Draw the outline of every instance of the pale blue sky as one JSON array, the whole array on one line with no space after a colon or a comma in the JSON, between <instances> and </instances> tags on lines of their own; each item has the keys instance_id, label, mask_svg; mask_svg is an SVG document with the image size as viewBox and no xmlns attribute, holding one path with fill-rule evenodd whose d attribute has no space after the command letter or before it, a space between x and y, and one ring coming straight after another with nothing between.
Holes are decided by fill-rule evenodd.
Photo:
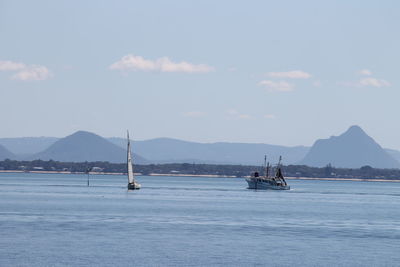
<instances>
[{"instance_id":1,"label":"pale blue sky","mask_svg":"<svg viewBox=\"0 0 400 267\"><path fill-rule=\"evenodd\" d=\"M339 134L355 123L359 125L384 147L400 149L399 103L400 99L398 67L400 60L400 1L392 1L14 1L0 0L0 109L1 137L40 136L65 136L77 130L88 130L104 136L124 136L127 127L133 132L135 139L170 137L203 142L223 141L242 142L257 142L285 145L311 145L317 139Z\"/></svg>"}]
</instances>

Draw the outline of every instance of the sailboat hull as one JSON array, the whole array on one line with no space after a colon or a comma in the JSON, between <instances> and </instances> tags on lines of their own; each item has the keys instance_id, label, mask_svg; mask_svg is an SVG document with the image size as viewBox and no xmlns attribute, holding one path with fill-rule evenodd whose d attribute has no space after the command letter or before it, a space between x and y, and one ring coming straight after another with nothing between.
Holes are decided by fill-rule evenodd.
<instances>
[{"instance_id":1,"label":"sailboat hull","mask_svg":"<svg viewBox=\"0 0 400 267\"><path fill-rule=\"evenodd\" d=\"M129 191L130 190L137 190L141 188L141 185L137 183L128 183L127 187Z\"/></svg>"}]
</instances>

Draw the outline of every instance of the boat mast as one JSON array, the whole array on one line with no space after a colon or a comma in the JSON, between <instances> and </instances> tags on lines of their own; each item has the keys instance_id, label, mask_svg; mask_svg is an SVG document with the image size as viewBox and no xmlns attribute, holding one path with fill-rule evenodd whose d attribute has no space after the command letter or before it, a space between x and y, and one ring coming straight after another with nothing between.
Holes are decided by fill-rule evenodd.
<instances>
[{"instance_id":1,"label":"boat mast","mask_svg":"<svg viewBox=\"0 0 400 267\"><path fill-rule=\"evenodd\" d=\"M287 184L283 176L281 168L281 164L282 156L280 156L279 161L277 167L276 177L279 179L283 181L284 185L288 185Z\"/></svg>"},{"instance_id":2,"label":"boat mast","mask_svg":"<svg viewBox=\"0 0 400 267\"><path fill-rule=\"evenodd\" d=\"M277 177L280 170L281 161L282 157L280 155L278 163L276 166L275 176Z\"/></svg>"},{"instance_id":3,"label":"boat mast","mask_svg":"<svg viewBox=\"0 0 400 267\"><path fill-rule=\"evenodd\" d=\"M268 170L266 160L267 162L267 157L265 154L264 161L264 174L267 179L268 176Z\"/></svg>"},{"instance_id":4,"label":"boat mast","mask_svg":"<svg viewBox=\"0 0 400 267\"><path fill-rule=\"evenodd\" d=\"M127 163L128 181L130 183L134 183L133 168L132 162L131 149L129 134L129 131L127 131L128 146L127 147Z\"/></svg>"}]
</instances>

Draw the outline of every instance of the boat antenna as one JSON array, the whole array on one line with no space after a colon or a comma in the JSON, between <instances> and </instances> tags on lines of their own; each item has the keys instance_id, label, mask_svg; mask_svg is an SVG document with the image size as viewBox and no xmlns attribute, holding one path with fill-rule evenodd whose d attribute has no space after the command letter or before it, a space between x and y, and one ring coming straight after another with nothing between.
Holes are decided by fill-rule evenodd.
<instances>
[{"instance_id":1,"label":"boat antenna","mask_svg":"<svg viewBox=\"0 0 400 267\"><path fill-rule=\"evenodd\" d=\"M266 167L267 156L265 154L264 159L264 167Z\"/></svg>"},{"instance_id":2,"label":"boat antenna","mask_svg":"<svg viewBox=\"0 0 400 267\"><path fill-rule=\"evenodd\" d=\"M268 175L267 164L267 157L265 154L264 159L264 174L267 178Z\"/></svg>"}]
</instances>

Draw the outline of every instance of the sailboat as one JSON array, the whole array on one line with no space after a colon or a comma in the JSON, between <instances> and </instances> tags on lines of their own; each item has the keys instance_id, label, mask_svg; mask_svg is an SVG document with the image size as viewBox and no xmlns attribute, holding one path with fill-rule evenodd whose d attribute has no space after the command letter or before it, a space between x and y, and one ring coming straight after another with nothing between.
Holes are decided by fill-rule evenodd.
<instances>
[{"instance_id":1,"label":"sailboat","mask_svg":"<svg viewBox=\"0 0 400 267\"><path fill-rule=\"evenodd\" d=\"M127 186L128 190L136 190L141 188L141 185L135 181L134 177L133 168L131 151L131 147L129 135L129 132L127 132L127 168L128 180L128 184Z\"/></svg>"},{"instance_id":2,"label":"sailboat","mask_svg":"<svg viewBox=\"0 0 400 267\"><path fill-rule=\"evenodd\" d=\"M264 176L260 176L258 172L256 172L250 177L246 178L246 180L248 184L248 189L260 189L264 190L268 189L277 190L290 190L290 186L287 183L283 176L282 171L282 167L281 163L282 157L279 158L279 161L276 168L275 176L273 177L272 178L269 174L270 170L270 165L266 163L266 157L265 155L264 162L265 174Z\"/></svg>"}]
</instances>

